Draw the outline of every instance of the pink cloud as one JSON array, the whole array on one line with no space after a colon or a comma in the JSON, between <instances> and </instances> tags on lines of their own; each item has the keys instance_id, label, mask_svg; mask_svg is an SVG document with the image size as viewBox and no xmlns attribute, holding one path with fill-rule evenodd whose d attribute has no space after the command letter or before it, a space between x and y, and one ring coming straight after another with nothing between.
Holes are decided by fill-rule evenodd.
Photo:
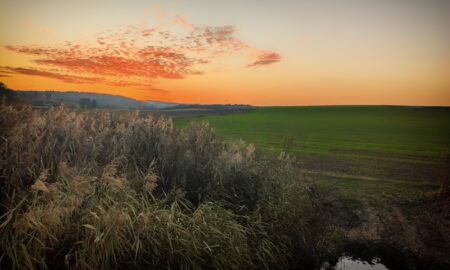
<instances>
[{"instance_id":1,"label":"pink cloud","mask_svg":"<svg viewBox=\"0 0 450 270\"><path fill-rule=\"evenodd\" d=\"M86 83L98 83L102 81L98 78L92 77L88 77L76 76L64 74L53 72L45 71L31 68L13 67L2 67L2 72L5 71L14 72L12 73L21 74L35 76L45 77L54 79L69 83L85 84Z\"/></svg>"},{"instance_id":2,"label":"pink cloud","mask_svg":"<svg viewBox=\"0 0 450 270\"><path fill-rule=\"evenodd\" d=\"M243 53L252 54L257 51L257 59L247 66L259 66L271 64L280 61L281 57L277 53L255 49L246 44L235 36L237 29L232 26L195 26L178 15L173 21L174 24L182 25L187 33L174 32L167 29L160 29L143 26L129 26L119 31L100 34L94 44L78 44L70 42L57 46L5 46L5 48L16 53L33 55L37 58L32 61L40 65L40 69L32 69L24 67L8 67L7 69L15 73L47 77L70 83L95 83L99 82L116 86L153 88L153 82L157 79L181 79L187 76L205 74L198 68L216 62L219 57Z\"/></svg>"},{"instance_id":3,"label":"pink cloud","mask_svg":"<svg viewBox=\"0 0 450 270\"><path fill-rule=\"evenodd\" d=\"M278 54L274 52L268 51L261 51L257 56L257 60L254 62L248 65L248 67L252 67L259 66L267 65L275 63L281 60L281 56Z\"/></svg>"}]
</instances>

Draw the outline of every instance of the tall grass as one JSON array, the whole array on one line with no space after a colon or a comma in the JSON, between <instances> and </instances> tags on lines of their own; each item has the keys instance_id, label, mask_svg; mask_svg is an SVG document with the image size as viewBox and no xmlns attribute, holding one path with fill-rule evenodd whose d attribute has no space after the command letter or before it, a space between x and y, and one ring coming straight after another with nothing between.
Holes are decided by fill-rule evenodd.
<instances>
[{"instance_id":1,"label":"tall grass","mask_svg":"<svg viewBox=\"0 0 450 270\"><path fill-rule=\"evenodd\" d=\"M253 146L244 143L228 144L219 139L207 124L192 124L181 130L173 129L172 120L138 113L101 110L72 111L62 107L51 108L45 111L35 110L29 107L9 106L2 103L0 107L0 181L1 208L0 231L0 268L23 269L116 269L123 268L212 269L309 268L319 265L321 260L333 252L332 237L335 231L330 218L334 207L328 193L312 186L297 174L289 157L282 153L278 158L263 156Z\"/></svg>"}]
</instances>

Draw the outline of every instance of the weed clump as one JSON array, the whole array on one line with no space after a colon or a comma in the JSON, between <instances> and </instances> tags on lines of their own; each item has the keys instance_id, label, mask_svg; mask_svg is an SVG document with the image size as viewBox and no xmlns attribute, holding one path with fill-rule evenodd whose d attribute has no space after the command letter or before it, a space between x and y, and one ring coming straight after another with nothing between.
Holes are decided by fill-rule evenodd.
<instances>
[{"instance_id":1,"label":"weed clump","mask_svg":"<svg viewBox=\"0 0 450 270\"><path fill-rule=\"evenodd\" d=\"M290 268L307 268L319 265L322 259L333 252L332 236L335 232L330 219L332 209L329 196L300 177L293 168L292 160L286 155L275 158L264 156L253 146L242 142L231 144L220 140L207 124L192 124L180 130L174 128L171 119L141 115L137 112L125 112L102 110L71 111L63 107L56 107L43 111L25 107L8 106L3 103L0 107L0 192L1 202L0 235L0 268L22 269L49 268L88 269L157 268L189 269L194 268L229 269Z\"/></svg>"}]
</instances>

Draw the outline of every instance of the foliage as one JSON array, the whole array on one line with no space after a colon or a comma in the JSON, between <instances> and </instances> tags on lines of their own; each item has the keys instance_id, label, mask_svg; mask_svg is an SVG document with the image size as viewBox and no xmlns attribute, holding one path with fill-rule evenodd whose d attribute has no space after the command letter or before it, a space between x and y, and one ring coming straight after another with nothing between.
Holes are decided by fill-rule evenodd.
<instances>
[{"instance_id":1,"label":"foliage","mask_svg":"<svg viewBox=\"0 0 450 270\"><path fill-rule=\"evenodd\" d=\"M302 107L266 107L256 108L245 113L202 117L197 121L207 121L220 137L232 142L241 138L254 144L262 151L276 154L282 150L296 156L302 164L302 170L330 172L336 174L398 180L439 183L449 167L445 157L450 148L450 109L446 107L371 106L304 106ZM175 127L185 127L193 119L174 119Z\"/></svg>"},{"instance_id":2,"label":"foliage","mask_svg":"<svg viewBox=\"0 0 450 270\"><path fill-rule=\"evenodd\" d=\"M36 110L29 107L15 107L2 104L0 108L0 180L1 209L0 228L0 267L16 269L53 268L87 269L148 268L173 268L177 269L206 268L220 269L263 268L308 268L319 265L321 260L333 252L332 236L335 232L330 218L333 208L332 195L307 183L296 174L289 156L282 153L278 158L261 155L254 146L243 143L228 144L219 139L207 124L197 123L180 130L173 128L172 120L148 115L144 117L137 112L125 112L102 110L71 111L61 106L43 110Z\"/></svg>"},{"instance_id":3,"label":"foliage","mask_svg":"<svg viewBox=\"0 0 450 270\"><path fill-rule=\"evenodd\" d=\"M92 100L88 98L81 98L79 101L79 107L84 109L89 108L95 108L97 107L97 103L95 99L92 99Z\"/></svg>"},{"instance_id":4,"label":"foliage","mask_svg":"<svg viewBox=\"0 0 450 270\"><path fill-rule=\"evenodd\" d=\"M9 104L17 101L17 97L15 96L15 92L7 87L3 82L0 82L0 97L3 101L4 102Z\"/></svg>"}]
</instances>

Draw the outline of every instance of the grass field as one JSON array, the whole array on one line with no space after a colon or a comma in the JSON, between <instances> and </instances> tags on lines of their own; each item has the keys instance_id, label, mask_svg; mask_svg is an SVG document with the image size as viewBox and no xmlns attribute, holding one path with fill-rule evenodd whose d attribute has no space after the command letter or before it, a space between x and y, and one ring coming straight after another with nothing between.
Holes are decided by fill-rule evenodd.
<instances>
[{"instance_id":1,"label":"grass field","mask_svg":"<svg viewBox=\"0 0 450 270\"><path fill-rule=\"evenodd\" d=\"M242 139L247 142L255 143L263 151L278 153L287 147L289 154L296 156L299 160L301 167L308 171L379 179L429 181L433 182L441 177L445 172L444 158L450 151L450 110L446 108L383 106L325 106L323 107L281 107L259 108L245 113L222 116L212 116L196 118L195 121L206 121L222 136L229 140ZM193 119L175 119L175 125L183 126Z\"/></svg>"}]
</instances>

